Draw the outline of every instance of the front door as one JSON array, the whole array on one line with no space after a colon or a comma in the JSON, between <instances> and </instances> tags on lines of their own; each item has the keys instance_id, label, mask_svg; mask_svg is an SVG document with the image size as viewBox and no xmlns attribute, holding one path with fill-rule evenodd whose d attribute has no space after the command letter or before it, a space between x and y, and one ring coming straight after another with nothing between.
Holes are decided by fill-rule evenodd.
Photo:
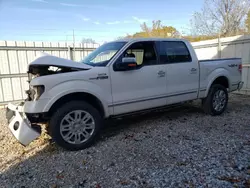
<instances>
[{"instance_id":1,"label":"front door","mask_svg":"<svg viewBox=\"0 0 250 188\"><path fill-rule=\"evenodd\" d=\"M166 92L166 70L165 72L166 65L162 65L158 64L158 59L157 54L155 50L155 42L147 41L142 42L137 42L130 45L122 54L110 68L111 82L113 101L113 107L115 115L130 112L161 106L166 105L166 100L165 96ZM135 69L127 71L116 71L115 68L117 62L122 60L122 58L128 56L135 57L137 62L137 66Z\"/></svg>"}]
</instances>

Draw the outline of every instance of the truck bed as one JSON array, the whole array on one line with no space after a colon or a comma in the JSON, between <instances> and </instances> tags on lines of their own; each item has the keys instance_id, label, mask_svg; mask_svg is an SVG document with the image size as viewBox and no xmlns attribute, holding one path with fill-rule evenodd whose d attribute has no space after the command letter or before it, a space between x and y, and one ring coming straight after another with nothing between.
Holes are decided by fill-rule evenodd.
<instances>
[{"instance_id":1,"label":"truck bed","mask_svg":"<svg viewBox=\"0 0 250 188\"><path fill-rule=\"evenodd\" d=\"M221 59L201 60L199 61L200 73L200 87L201 89L206 88L206 92L212 83L210 82L214 80L215 80L215 78L221 75L225 76L228 80L228 87L229 91L233 91L237 89L238 85L241 80L241 65L242 63L241 58L225 58ZM203 93L200 95L202 98Z\"/></svg>"},{"instance_id":2,"label":"truck bed","mask_svg":"<svg viewBox=\"0 0 250 188\"><path fill-rule=\"evenodd\" d=\"M218 59L210 59L200 60L198 61L202 63L203 62L207 62L207 61L211 62L216 61L221 61L234 60L241 60L241 58L222 58Z\"/></svg>"}]
</instances>

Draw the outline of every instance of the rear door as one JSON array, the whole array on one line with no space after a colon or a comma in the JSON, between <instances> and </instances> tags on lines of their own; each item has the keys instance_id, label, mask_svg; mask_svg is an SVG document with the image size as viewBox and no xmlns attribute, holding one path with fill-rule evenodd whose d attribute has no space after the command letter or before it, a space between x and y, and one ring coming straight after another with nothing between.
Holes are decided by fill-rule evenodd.
<instances>
[{"instance_id":1,"label":"rear door","mask_svg":"<svg viewBox=\"0 0 250 188\"><path fill-rule=\"evenodd\" d=\"M170 104L183 101L195 99L197 98L199 85L199 69L197 60L193 60L186 44L182 41L162 41L159 43L160 63L162 64L166 64L166 78L167 76L166 89L167 87L166 93L168 96L167 100L167 104Z\"/></svg>"}]
</instances>

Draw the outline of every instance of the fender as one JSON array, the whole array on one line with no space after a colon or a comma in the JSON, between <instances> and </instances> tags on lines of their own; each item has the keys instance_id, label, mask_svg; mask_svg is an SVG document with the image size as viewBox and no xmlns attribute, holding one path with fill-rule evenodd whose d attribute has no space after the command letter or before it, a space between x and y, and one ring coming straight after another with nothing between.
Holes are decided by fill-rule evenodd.
<instances>
[{"instance_id":1,"label":"fender","mask_svg":"<svg viewBox=\"0 0 250 188\"><path fill-rule=\"evenodd\" d=\"M216 69L210 73L207 77L207 84L208 82L206 90L205 97L207 96L211 86L216 79L222 76L227 78L229 85L230 88L231 83L230 79L228 78L230 78L229 71L225 70L227 69L222 68L218 68Z\"/></svg>"},{"instance_id":2,"label":"fender","mask_svg":"<svg viewBox=\"0 0 250 188\"><path fill-rule=\"evenodd\" d=\"M62 97L69 94L80 92L88 93L98 98L100 101L104 109L105 117L109 116L108 103L112 101L112 96L101 88L101 87L91 82L89 82L81 80L73 80L65 82L64 82L57 85L51 88L50 90L46 91L46 95L49 99L48 103L45 106L43 110L45 112L49 111L49 110L54 103Z\"/></svg>"}]
</instances>

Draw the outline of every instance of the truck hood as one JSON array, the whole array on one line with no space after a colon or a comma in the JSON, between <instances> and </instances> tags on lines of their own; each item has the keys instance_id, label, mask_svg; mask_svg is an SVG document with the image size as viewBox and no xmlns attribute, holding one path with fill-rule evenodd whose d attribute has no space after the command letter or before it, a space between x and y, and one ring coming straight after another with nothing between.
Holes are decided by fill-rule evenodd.
<instances>
[{"instance_id":1,"label":"truck hood","mask_svg":"<svg viewBox=\"0 0 250 188\"><path fill-rule=\"evenodd\" d=\"M88 70L92 68L92 66L81 63L66 59L54 56L44 53L39 53L36 57L36 59L29 64L28 67L28 72L31 76L32 75L29 79L30 80L35 77L42 76L50 75L55 74L59 74L77 71L83 71Z\"/></svg>"},{"instance_id":2,"label":"truck hood","mask_svg":"<svg viewBox=\"0 0 250 188\"><path fill-rule=\"evenodd\" d=\"M36 59L30 63L28 69L32 66L47 66L64 67L72 68L83 69L91 69L92 67L92 66L82 63L81 63L66 59L54 56L44 53L40 52L36 57Z\"/></svg>"}]
</instances>

